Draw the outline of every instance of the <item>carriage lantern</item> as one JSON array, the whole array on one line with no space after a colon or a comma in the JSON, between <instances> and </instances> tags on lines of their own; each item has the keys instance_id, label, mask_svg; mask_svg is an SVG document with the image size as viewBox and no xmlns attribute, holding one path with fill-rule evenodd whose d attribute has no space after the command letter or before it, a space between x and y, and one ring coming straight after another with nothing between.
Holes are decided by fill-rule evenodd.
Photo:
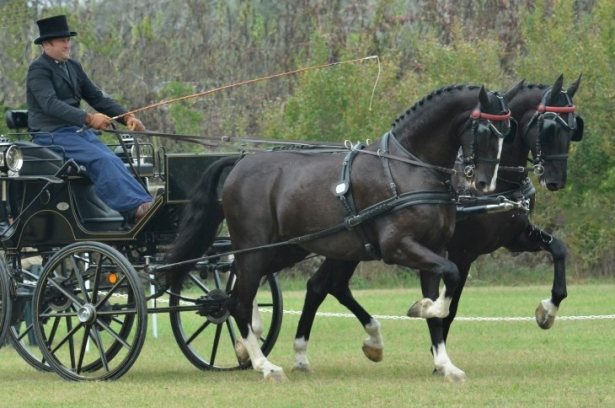
<instances>
[{"instance_id":1,"label":"carriage lantern","mask_svg":"<svg viewBox=\"0 0 615 408\"><path fill-rule=\"evenodd\" d=\"M0 139L0 172L7 173L8 171L17 173L22 168L23 164L23 155L21 150L18 146L11 144L10 140L3 136Z\"/></svg>"}]
</instances>

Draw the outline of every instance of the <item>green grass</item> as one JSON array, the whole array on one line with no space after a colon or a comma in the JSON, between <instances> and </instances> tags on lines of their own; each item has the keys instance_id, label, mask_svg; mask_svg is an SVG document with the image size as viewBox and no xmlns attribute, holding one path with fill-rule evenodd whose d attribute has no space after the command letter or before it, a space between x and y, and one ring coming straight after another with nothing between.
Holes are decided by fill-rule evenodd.
<instances>
[{"instance_id":1,"label":"green grass","mask_svg":"<svg viewBox=\"0 0 615 408\"><path fill-rule=\"evenodd\" d=\"M144 348L136 363L125 376L115 382L73 383L65 381L53 373L40 373L33 370L10 348L0 348L0 406L39 407L142 407L147 406L186 407L208 406L215 407L401 407L597 407L614 405L615 355L612 346L613 319L557 320L552 330L542 330L532 321L459 321L452 327L448 351L453 362L468 374L468 383L452 384L430 374L433 367L426 324L420 320L381 319L385 344L384 360L378 364L368 361L360 350L365 334L355 318L335 317L317 317L308 354L315 372L308 374L289 372L293 362L292 342L299 315L286 313L280 337L270 357L271 361L285 368L290 379L289 383L273 384L264 382L261 375L251 370L232 372L203 372L196 369L184 358L174 341L166 316L158 316L159 337L154 339L150 327ZM462 300L460 317L532 317L538 302L549 296L550 288L546 286L521 287L469 287ZM560 311L560 316L583 316L615 314L612 302L615 284L603 283L593 285L572 285ZM418 285L405 289L356 290L355 294L368 310L377 315L403 316L411 303L420 297ZM284 309L300 310L305 292L284 287ZM321 308L323 312L348 313L333 299L327 299Z\"/></svg>"}]
</instances>

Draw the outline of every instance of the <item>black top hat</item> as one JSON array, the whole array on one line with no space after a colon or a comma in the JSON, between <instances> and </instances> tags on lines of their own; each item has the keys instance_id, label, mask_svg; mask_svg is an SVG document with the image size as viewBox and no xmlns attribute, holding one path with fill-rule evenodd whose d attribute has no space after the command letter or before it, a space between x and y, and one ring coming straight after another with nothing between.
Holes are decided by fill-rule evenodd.
<instances>
[{"instance_id":1,"label":"black top hat","mask_svg":"<svg viewBox=\"0 0 615 408\"><path fill-rule=\"evenodd\" d=\"M39 28L40 36L34 40L34 44L40 45L42 41L57 38L70 37L75 36L78 34L69 30L66 17L65 15L60 15L36 21Z\"/></svg>"}]
</instances>

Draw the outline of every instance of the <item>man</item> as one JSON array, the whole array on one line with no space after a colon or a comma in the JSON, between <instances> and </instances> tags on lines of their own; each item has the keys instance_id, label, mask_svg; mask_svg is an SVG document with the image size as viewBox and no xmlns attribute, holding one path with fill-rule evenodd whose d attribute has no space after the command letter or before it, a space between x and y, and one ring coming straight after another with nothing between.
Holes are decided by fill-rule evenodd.
<instances>
[{"instance_id":1,"label":"man","mask_svg":"<svg viewBox=\"0 0 615 408\"><path fill-rule=\"evenodd\" d=\"M35 134L33 141L38 144L48 146L52 144L63 147L65 156L84 166L98 196L111 208L121 213L129 224L138 221L151 206L152 198L142 185L130 174L121 160L103 143L97 137L91 129L104 130L110 125L113 117L125 114L127 110L96 87L84 71L80 63L69 58L71 37L78 34L69 30L66 16L60 15L36 21L41 35L33 43L43 47L43 53L29 66L26 83L29 131ZM145 129L141 121L131 114L119 120L131 130L144 131ZM88 113L80 108L82 98L99 113ZM89 129L80 131L86 125Z\"/></svg>"}]
</instances>

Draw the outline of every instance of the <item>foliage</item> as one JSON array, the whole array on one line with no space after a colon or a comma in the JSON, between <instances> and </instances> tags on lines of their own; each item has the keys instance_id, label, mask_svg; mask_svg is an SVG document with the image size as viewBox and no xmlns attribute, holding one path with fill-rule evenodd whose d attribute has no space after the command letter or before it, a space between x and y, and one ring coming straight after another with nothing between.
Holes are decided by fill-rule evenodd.
<instances>
[{"instance_id":1,"label":"foliage","mask_svg":"<svg viewBox=\"0 0 615 408\"><path fill-rule=\"evenodd\" d=\"M71 55L80 60L95 82L133 111L166 99L180 97L293 70L332 63L340 64L231 88L199 98L142 111L138 115L149 129L166 133L186 133L204 136L263 137L277 139L372 141L382 135L399 114L432 90L454 83L482 84L503 91L524 77L528 82L551 84L563 72L566 87L582 74L582 84L574 100L585 123L584 141L572 144L567 189L554 194L538 188L538 205L532 217L536 224L566 240L569 248L569 264L574 276L613 276L615 229L611 228L615 198L615 120L610 113L615 96L615 19L615 3L608 0L521 0L517 1L447 0L384 0L279 2L272 0L190 0L183 2L160 0L55 1L3 0L0 4L0 49L0 103L2 110L24 107L26 66L41 52L31 41L38 36L35 20L64 12L77 33ZM199 150L204 147L160 138L154 142L171 150ZM512 265L520 258L500 251L484 261ZM535 266L533 259L547 266L551 260L542 255L522 258L525 266ZM373 55L379 58L350 63L340 63Z\"/></svg>"}]
</instances>

